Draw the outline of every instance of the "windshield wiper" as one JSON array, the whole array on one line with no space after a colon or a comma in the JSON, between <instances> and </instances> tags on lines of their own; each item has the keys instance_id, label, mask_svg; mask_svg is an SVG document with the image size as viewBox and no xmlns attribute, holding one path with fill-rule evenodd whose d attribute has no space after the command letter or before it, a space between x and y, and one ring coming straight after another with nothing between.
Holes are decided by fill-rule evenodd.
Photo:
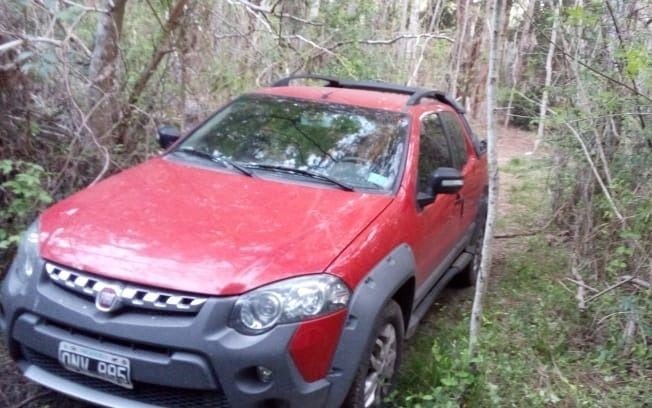
<instances>
[{"instance_id":1,"label":"windshield wiper","mask_svg":"<svg viewBox=\"0 0 652 408\"><path fill-rule=\"evenodd\" d=\"M181 152L209 160L213 162L218 163L237 170L243 174L249 177L253 177L253 173L242 166L234 162L223 156L213 155L204 151L198 150L188 147L183 147L175 151Z\"/></svg>"},{"instance_id":2,"label":"windshield wiper","mask_svg":"<svg viewBox=\"0 0 652 408\"><path fill-rule=\"evenodd\" d=\"M313 172L306 170L296 168L277 165L262 164L256 163L247 163L244 165L248 168L251 168L272 171L275 171L296 174L324 181L337 186L343 190L348 191L356 191L353 187L347 184L332 178L323 174Z\"/></svg>"}]
</instances>

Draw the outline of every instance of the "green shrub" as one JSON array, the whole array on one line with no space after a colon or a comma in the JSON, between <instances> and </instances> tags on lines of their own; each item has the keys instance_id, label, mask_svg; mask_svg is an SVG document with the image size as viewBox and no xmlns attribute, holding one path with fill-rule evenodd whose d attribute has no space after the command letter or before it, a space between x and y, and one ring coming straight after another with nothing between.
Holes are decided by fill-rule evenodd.
<instances>
[{"instance_id":1,"label":"green shrub","mask_svg":"<svg viewBox=\"0 0 652 408\"><path fill-rule=\"evenodd\" d=\"M47 174L39 164L17 160L4 159L0 161L0 191L2 191L0 211L0 250L5 251L18 241L20 233L43 206L52 202L52 198L42 185Z\"/></svg>"}]
</instances>

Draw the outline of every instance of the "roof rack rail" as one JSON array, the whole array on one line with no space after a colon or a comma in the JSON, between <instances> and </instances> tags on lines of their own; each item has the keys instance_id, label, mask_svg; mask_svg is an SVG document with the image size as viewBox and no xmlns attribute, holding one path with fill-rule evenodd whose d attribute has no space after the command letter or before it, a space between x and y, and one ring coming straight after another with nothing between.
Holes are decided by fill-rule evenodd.
<instances>
[{"instance_id":1,"label":"roof rack rail","mask_svg":"<svg viewBox=\"0 0 652 408\"><path fill-rule=\"evenodd\" d=\"M326 82L326 87L366 90L401 94L410 96L405 106L418 105L423 98L434 99L448 105L461 114L465 113L465 109L456 101L442 91L406 86L378 81L357 81L341 79L329 76L304 74L286 77L279 80L273 83L271 87L282 87L289 86L293 80L302 79L320 80Z\"/></svg>"},{"instance_id":2,"label":"roof rack rail","mask_svg":"<svg viewBox=\"0 0 652 408\"><path fill-rule=\"evenodd\" d=\"M418 92L414 93L407 101L406 105L415 105L419 104L420 100L424 98L429 98L437 100L452 107L456 111L461 114L465 113L465 108L458 102L454 99L448 95L441 91L423 89Z\"/></svg>"},{"instance_id":3,"label":"roof rack rail","mask_svg":"<svg viewBox=\"0 0 652 408\"><path fill-rule=\"evenodd\" d=\"M321 80L327 82L329 87L340 87L340 79L333 77L322 75L294 75L296 76L291 76L283 78L273 83L271 87L282 87L289 86L291 81L299 79L306 79Z\"/></svg>"}]
</instances>

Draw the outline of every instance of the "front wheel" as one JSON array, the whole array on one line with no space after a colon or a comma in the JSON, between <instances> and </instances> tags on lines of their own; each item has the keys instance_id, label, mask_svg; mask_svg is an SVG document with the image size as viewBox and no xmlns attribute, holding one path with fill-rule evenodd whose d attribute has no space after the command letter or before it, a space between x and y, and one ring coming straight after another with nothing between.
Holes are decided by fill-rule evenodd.
<instances>
[{"instance_id":1,"label":"front wheel","mask_svg":"<svg viewBox=\"0 0 652 408\"><path fill-rule=\"evenodd\" d=\"M399 305L391 299L386 305L376 321L373 334L355 378L344 403L342 406L346 408L352 408L383 407L383 401L392 390L401 360L402 354L401 348L404 336L403 316Z\"/></svg>"}]
</instances>

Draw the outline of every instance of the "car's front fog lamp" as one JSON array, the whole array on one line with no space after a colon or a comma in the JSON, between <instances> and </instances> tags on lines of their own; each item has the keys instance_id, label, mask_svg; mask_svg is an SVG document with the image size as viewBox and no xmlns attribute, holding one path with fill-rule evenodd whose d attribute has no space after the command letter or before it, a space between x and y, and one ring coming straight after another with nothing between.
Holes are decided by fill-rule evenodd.
<instances>
[{"instance_id":1,"label":"car's front fog lamp","mask_svg":"<svg viewBox=\"0 0 652 408\"><path fill-rule=\"evenodd\" d=\"M268 383L272 381L273 379L273 372L271 369L264 366L258 366L256 367L257 375L259 380L264 383Z\"/></svg>"},{"instance_id":2,"label":"car's front fog lamp","mask_svg":"<svg viewBox=\"0 0 652 408\"><path fill-rule=\"evenodd\" d=\"M350 297L350 290L339 278L326 274L319 274L292 278L257 289L241 296L236 302L230 320L232 327L245 334L258 334L266 332L278 324L295 322L323 315L346 307Z\"/></svg>"}]
</instances>

